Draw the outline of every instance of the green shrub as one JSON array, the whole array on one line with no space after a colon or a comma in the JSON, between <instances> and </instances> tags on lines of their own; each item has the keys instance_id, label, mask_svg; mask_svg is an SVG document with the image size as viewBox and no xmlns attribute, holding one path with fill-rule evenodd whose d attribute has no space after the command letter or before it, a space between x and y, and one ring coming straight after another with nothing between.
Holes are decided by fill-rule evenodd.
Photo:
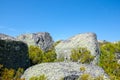
<instances>
[{"instance_id":1,"label":"green shrub","mask_svg":"<svg viewBox=\"0 0 120 80\"><path fill-rule=\"evenodd\" d=\"M76 62L76 61L80 61L82 63L90 63L94 58L95 57L90 54L90 51L89 51L85 48L80 48L76 49L73 49L71 52L71 56L70 56L72 60Z\"/></svg>"},{"instance_id":2,"label":"green shrub","mask_svg":"<svg viewBox=\"0 0 120 80\"><path fill-rule=\"evenodd\" d=\"M0 80L26 80L24 79L20 79L20 78L23 73L23 69L22 68L18 68L18 70L17 71L13 69L4 68L1 64L0 67Z\"/></svg>"},{"instance_id":3,"label":"green shrub","mask_svg":"<svg viewBox=\"0 0 120 80\"><path fill-rule=\"evenodd\" d=\"M90 80L90 75L88 74L83 74L77 79L80 80Z\"/></svg>"},{"instance_id":4,"label":"green shrub","mask_svg":"<svg viewBox=\"0 0 120 80\"><path fill-rule=\"evenodd\" d=\"M119 43L113 44L114 43L110 43L102 44L100 47L101 52L99 66L101 66L110 77L111 80L120 80L120 64L117 63L117 60L115 54L116 52L120 52L120 41Z\"/></svg>"},{"instance_id":5,"label":"green shrub","mask_svg":"<svg viewBox=\"0 0 120 80\"><path fill-rule=\"evenodd\" d=\"M24 71L23 68L19 68L17 69L19 70L15 71L14 78L17 79L21 77Z\"/></svg>"},{"instance_id":6,"label":"green shrub","mask_svg":"<svg viewBox=\"0 0 120 80\"><path fill-rule=\"evenodd\" d=\"M9 80L14 78L15 71L13 69L9 69L5 68L1 75L2 75L2 80Z\"/></svg>"},{"instance_id":7,"label":"green shrub","mask_svg":"<svg viewBox=\"0 0 120 80\"><path fill-rule=\"evenodd\" d=\"M55 60L55 62L63 62L64 61L64 57L62 57L60 58Z\"/></svg>"},{"instance_id":8,"label":"green shrub","mask_svg":"<svg viewBox=\"0 0 120 80\"><path fill-rule=\"evenodd\" d=\"M32 77L28 80L47 80L46 76L43 74L43 75L38 76L40 77Z\"/></svg>"},{"instance_id":9,"label":"green shrub","mask_svg":"<svg viewBox=\"0 0 120 80\"><path fill-rule=\"evenodd\" d=\"M104 78L102 74L101 76L99 76L93 79L94 80L104 80Z\"/></svg>"},{"instance_id":10,"label":"green shrub","mask_svg":"<svg viewBox=\"0 0 120 80\"><path fill-rule=\"evenodd\" d=\"M85 71L85 67L80 67L80 71L84 72Z\"/></svg>"},{"instance_id":11,"label":"green shrub","mask_svg":"<svg viewBox=\"0 0 120 80\"><path fill-rule=\"evenodd\" d=\"M103 75L101 75L97 77L93 77L89 74L84 74L86 73L83 74L80 76L79 77L77 80L104 80Z\"/></svg>"},{"instance_id":12,"label":"green shrub","mask_svg":"<svg viewBox=\"0 0 120 80\"><path fill-rule=\"evenodd\" d=\"M53 44L54 47L58 45L61 41L61 40L57 41Z\"/></svg>"},{"instance_id":13,"label":"green shrub","mask_svg":"<svg viewBox=\"0 0 120 80\"><path fill-rule=\"evenodd\" d=\"M30 46L29 49L29 57L33 64L41 63L43 58L43 52L39 47L35 46Z\"/></svg>"},{"instance_id":14,"label":"green shrub","mask_svg":"<svg viewBox=\"0 0 120 80\"><path fill-rule=\"evenodd\" d=\"M29 49L29 57L33 64L36 64L46 62L54 62L56 59L56 54L54 48L55 47L50 48L49 50L45 52L40 49L39 47L35 46L30 46Z\"/></svg>"},{"instance_id":15,"label":"green shrub","mask_svg":"<svg viewBox=\"0 0 120 80\"><path fill-rule=\"evenodd\" d=\"M55 50L48 50L48 51L44 53L43 58L43 62L54 62L56 58L56 55Z\"/></svg>"}]
</instances>

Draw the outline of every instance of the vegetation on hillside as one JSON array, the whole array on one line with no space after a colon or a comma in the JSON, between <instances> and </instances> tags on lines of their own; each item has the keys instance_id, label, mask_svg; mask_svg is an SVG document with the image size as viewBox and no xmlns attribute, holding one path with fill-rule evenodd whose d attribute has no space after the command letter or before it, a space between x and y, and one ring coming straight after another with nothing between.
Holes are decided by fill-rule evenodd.
<instances>
[{"instance_id":1,"label":"vegetation on hillside","mask_svg":"<svg viewBox=\"0 0 120 80\"><path fill-rule=\"evenodd\" d=\"M45 62L54 62L56 59L56 55L54 47L60 42L58 42L54 44L49 50L45 52L46 51L42 51L42 49L41 49L37 46L31 46L33 45L29 46L29 57L32 63L33 64L37 64Z\"/></svg>"},{"instance_id":2,"label":"vegetation on hillside","mask_svg":"<svg viewBox=\"0 0 120 80\"><path fill-rule=\"evenodd\" d=\"M4 66L0 64L0 80L24 80L26 79L22 79L20 78L24 71L22 68L18 68L18 70L10 69L2 67Z\"/></svg>"},{"instance_id":3,"label":"vegetation on hillside","mask_svg":"<svg viewBox=\"0 0 120 80\"><path fill-rule=\"evenodd\" d=\"M28 52L29 58L31 61L32 65L41 63L46 62L54 62L56 58L56 55L54 47L60 42L58 42L54 44L49 50L45 52L40 49L39 47L35 46L29 46ZM9 69L5 67L3 67L2 63L0 66L0 80L23 80L25 79L20 79L21 76L23 72L23 69L21 68L15 69L17 70L11 69ZM39 79L42 80L44 79ZM43 77L42 75L41 77Z\"/></svg>"},{"instance_id":4,"label":"vegetation on hillside","mask_svg":"<svg viewBox=\"0 0 120 80\"><path fill-rule=\"evenodd\" d=\"M97 77L92 77L91 75L87 74L83 73L85 74L80 75L78 79L76 80L104 80L104 77L102 75Z\"/></svg>"},{"instance_id":5,"label":"vegetation on hillside","mask_svg":"<svg viewBox=\"0 0 120 80\"><path fill-rule=\"evenodd\" d=\"M43 52L39 47L35 46L30 46L29 49L29 57L33 64L41 63L43 59Z\"/></svg>"},{"instance_id":6,"label":"vegetation on hillside","mask_svg":"<svg viewBox=\"0 0 120 80\"><path fill-rule=\"evenodd\" d=\"M37 77L32 77L28 80L47 80L47 78L44 74L42 75L41 75Z\"/></svg>"},{"instance_id":7,"label":"vegetation on hillside","mask_svg":"<svg viewBox=\"0 0 120 80\"><path fill-rule=\"evenodd\" d=\"M116 43L111 43L108 42L100 44L100 49L101 53L100 55L99 66L101 66L109 76L110 78L110 80L120 80L120 64L118 64L118 60L116 54L116 53L120 53L120 42ZM31 60L32 64L32 65L41 63L46 62L50 62L59 61L56 58L57 54L56 56L55 50L56 49L54 49L57 44L61 42L59 41L55 43L49 50L45 52L40 49L39 47L35 46L29 46L29 51L28 49L29 55L29 59ZM71 52L71 56L70 56L72 61L76 62L78 61L82 63L90 63L94 58L95 57L90 54L90 51L85 48L76 48L78 49L73 49ZM3 67L3 65L0 65L0 80L23 80L25 79L20 79L20 78L23 73L23 69L22 68L16 69L18 70L10 69ZM31 77L31 79L29 80L46 80L46 76L45 75L41 75L38 77ZM84 74L82 75L80 75L82 76L78 78L81 80L85 80L89 78L93 79L89 74ZM96 78L93 80L103 80L103 76L101 76ZM80 71L85 71L85 67L80 67ZM61 59L60 61L64 60L65 59Z\"/></svg>"},{"instance_id":8,"label":"vegetation on hillside","mask_svg":"<svg viewBox=\"0 0 120 80\"><path fill-rule=\"evenodd\" d=\"M94 58L95 57L91 55L89 50L88 50L85 48L76 48L78 49L74 49L70 52L72 52L70 57L72 61L76 62L77 61L81 62L82 63L90 63Z\"/></svg>"},{"instance_id":9,"label":"vegetation on hillside","mask_svg":"<svg viewBox=\"0 0 120 80\"><path fill-rule=\"evenodd\" d=\"M57 41L53 44L53 47L57 46L62 40L59 40Z\"/></svg>"},{"instance_id":10,"label":"vegetation on hillside","mask_svg":"<svg viewBox=\"0 0 120 80\"><path fill-rule=\"evenodd\" d=\"M101 52L99 66L101 66L110 77L111 80L120 80L120 64L117 63L117 59L115 53L120 53L120 42L116 43L109 43L101 44L100 47Z\"/></svg>"}]
</instances>

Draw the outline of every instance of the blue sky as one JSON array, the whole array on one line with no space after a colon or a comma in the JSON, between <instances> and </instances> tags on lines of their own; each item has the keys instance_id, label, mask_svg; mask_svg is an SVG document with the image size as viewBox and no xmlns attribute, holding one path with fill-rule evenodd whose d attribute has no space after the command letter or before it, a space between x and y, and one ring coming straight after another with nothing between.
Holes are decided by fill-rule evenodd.
<instances>
[{"instance_id":1,"label":"blue sky","mask_svg":"<svg viewBox=\"0 0 120 80\"><path fill-rule=\"evenodd\" d=\"M120 0L0 0L0 33L4 33L13 36L15 36L26 33L41 32L49 32L53 38L55 40L66 39L76 34L88 32L93 32L97 34L99 40L117 41L120 40Z\"/></svg>"}]
</instances>

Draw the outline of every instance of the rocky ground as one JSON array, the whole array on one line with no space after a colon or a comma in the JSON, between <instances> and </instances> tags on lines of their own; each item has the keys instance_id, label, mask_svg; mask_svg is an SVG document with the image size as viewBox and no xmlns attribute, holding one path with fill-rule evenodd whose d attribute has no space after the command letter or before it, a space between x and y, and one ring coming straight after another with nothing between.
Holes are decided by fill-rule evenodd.
<instances>
[{"instance_id":1,"label":"rocky ground","mask_svg":"<svg viewBox=\"0 0 120 80\"><path fill-rule=\"evenodd\" d=\"M90 74L90 76L95 77L97 77L103 75L104 77L104 80L106 79L107 80L108 80L108 78L107 74L105 74L103 69L99 67L92 64L83 64L75 62L58 62L54 63L44 63L33 66L27 69L24 73L22 77L23 78L25 78L25 80L29 80L32 76L39 76L43 74L47 77L47 80L60 80L61 78L65 78L65 80L76 80L80 75L85 74ZM86 69L84 70L80 70L81 67L83 67Z\"/></svg>"}]
</instances>

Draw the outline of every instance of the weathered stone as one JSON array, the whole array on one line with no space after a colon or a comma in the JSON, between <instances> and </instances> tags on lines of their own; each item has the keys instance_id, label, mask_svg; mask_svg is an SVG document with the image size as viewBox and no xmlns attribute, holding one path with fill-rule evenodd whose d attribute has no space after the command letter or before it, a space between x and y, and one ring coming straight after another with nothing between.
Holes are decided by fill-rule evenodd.
<instances>
[{"instance_id":1,"label":"weathered stone","mask_svg":"<svg viewBox=\"0 0 120 80\"><path fill-rule=\"evenodd\" d=\"M25 69L29 67L30 65L30 63L28 55L28 49L27 44L24 43L19 41L7 40L0 40L0 64L4 65L4 67L9 68L17 69L20 68L24 68Z\"/></svg>"},{"instance_id":2,"label":"weathered stone","mask_svg":"<svg viewBox=\"0 0 120 80\"><path fill-rule=\"evenodd\" d=\"M115 53L115 56L118 64L120 64L120 51L119 53Z\"/></svg>"},{"instance_id":3,"label":"weathered stone","mask_svg":"<svg viewBox=\"0 0 120 80\"><path fill-rule=\"evenodd\" d=\"M52 46L54 41L53 42L52 38L49 33L45 32L38 32L40 33L35 33L25 34L18 36L17 39L26 43L29 45L33 45L38 46L43 50L46 51Z\"/></svg>"},{"instance_id":4,"label":"weathered stone","mask_svg":"<svg viewBox=\"0 0 120 80\"><path fill-rule=\"evenodd\" d=\"M103 69L95 65L91 64L83 64L75 62L57 62L59 63L55 62L57 63L44 63L33 66L27 69L24 73L21 78L25 78L25 80L29 80L31 77L35 76L39 76L44 74L47 78L47 80L60 80L62 78L65 80L77 80L79 76L81 76L83 74L88 74L93 77L94 77L94 78L102 75L103 77L108 79L109 80L108 76L105 73ZM80 68L80 67L84 67L85 69L85 71L81 71Z\"/></svg>"},{"instance_id":5,"label":"weathered stone","mask_svg":"<svg viewBox=\"0 0 120 80\"><path fill-rule=\"evenodd\" d=\"M5 34L0 33L0 39L3 40L17 40L15 38Z\"/></svg>"},{"instance_id":6,"label":"weathered stone","mask_svg":"<svg viewBox=\"0 0 120 80\"><path fill-rule=\"evenodd\" d=\"M84 47L88 49L91 53L91 55L95 56L94 61L93 59L92 63L95 64L98 62L100 53L99 48L99 46L96 35L95 33L85 33L83 34L79 34L72 37L66 40L61 42L55 47L57 55L57 57L58 59L62 57L66 58L66 59L70 60L71 50L74 49L81 47Z\"/></svg>"},{"instance_id":7,"label":"weathered stone","mask_svg":"<svg viewBox=\"0 0 120 80\"><path fill-rule=\"evenodd\" d=\"M49 33L43 32L45 33L40 33L26 34L19 36L16 38L3 34L0 34L0 64L2 64L6 67L8 68L12 68L16 69L20 67L24 68L25 69L30 66L30 64L28 56L28 45L34 45L39 46L42 50L46 51L47 50L52 46L53 42L52 38Z\"/></svg>"}]
</instances>

